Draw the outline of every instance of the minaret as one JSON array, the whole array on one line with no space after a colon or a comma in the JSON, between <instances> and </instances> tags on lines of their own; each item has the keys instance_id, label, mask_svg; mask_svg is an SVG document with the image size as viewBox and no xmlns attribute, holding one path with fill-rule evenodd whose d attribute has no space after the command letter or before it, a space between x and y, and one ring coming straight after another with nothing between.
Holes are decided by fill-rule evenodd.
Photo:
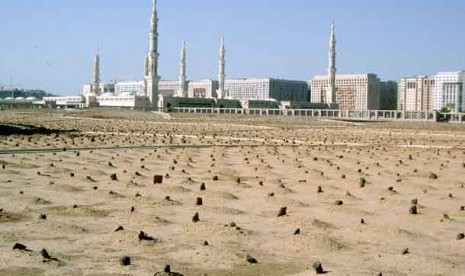
<instances>
[{"instance_id":1,"label":"minaret","mask_svg":"<svg viewBox=\"0 0 465 276\"><path fill-rule=\"evenodd\" d=\"M91 92L96 93L94 94L99 95L100 93L100 63L99 50L97 47L96 54L94 61L94 66L93 79Z\"/></svg>"},{"instance_id":2,"label":"minaret","mask_svg":"<svg viewBox=\"0 0 465 276\"><path fill-rule=\"evenodd\" d=\"M158 109L158 86L159 82L158 69L158 60L159 56L158 49L158 31L157 33L158 25L158 19L156 5L156 0L153 0L153 6L151 20L150 44L150 48L146 58L148 59L147 66L147 74L144 79L144 94L148 97L150 104L151 108Z\"/></svg>"},{"instance_id":3,"label":"minaret","mask_svg":"<svg viewBox=\"0 0 465 276\"><path fill-rule=\"evenodd\" d=\"M179 77L180 85L179 89L178 96L183 97L188 97L188 88L186 76L186 45L185 41L183 41L182 46L180 58L180 68Z\"/></svg>"},{"instance_id":4,"label":"minaret","mask_svg":"<svg viewBox=\"0 0 465 276\"><path fill-rule=\"evenodd\" d=\"M222 99L228 97L227 92L226 90L225 92L225 76L226 78L225 71L225 47L224 38L222 35L221 40L220 52L219 57L220 55L219 62L219 88L217 92L217 98Z\"/></svg>"},{"instance_id":5,"label":"minaret","mask_svg":"<svg viewBox=\"0 0 465 276\"><path fill-rule=\"evenodd\" d=\"M336 47L335 24L334 25L334 21L331 26L331 34L329 44L329 63L328 72L329 82L328 89L326 95L326 100L328 104L335 103L336 101Z\"/></svg>"}]
</instances>

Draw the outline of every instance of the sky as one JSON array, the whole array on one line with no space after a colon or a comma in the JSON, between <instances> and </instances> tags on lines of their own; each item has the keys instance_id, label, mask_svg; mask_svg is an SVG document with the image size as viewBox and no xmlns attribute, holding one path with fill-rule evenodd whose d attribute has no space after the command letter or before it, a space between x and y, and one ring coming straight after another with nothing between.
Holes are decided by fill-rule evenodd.
<instances>
[{"instance_id":1,"label":"sky","mask_svg":"<svg viewBox=\"0 0 465 276\"><path fill-rule=\"evenodd\" d=\"M331 21L336 22L338 73L376 73L383 80L398 80L402 77L414 75L432 75L440 71L454 71L465 70L464 0L250 0L158 0L159 30L159 75L164 79L178 79L181 42L187 41L187 79L217 79L220 38L223 33L226 41L226 78L271 77L306 81L319 74L326 74L328 63L328 44ZM101 57L101 78L103 82L114 80L142 80L144 57L149 45L150 16L152 0L0 0L0 85L9 88L11 78L14 87L42 89L54 94L71 95L81 93L83 84L91 81L95 49L99 46Z\"/></svg>"}]
</instances>

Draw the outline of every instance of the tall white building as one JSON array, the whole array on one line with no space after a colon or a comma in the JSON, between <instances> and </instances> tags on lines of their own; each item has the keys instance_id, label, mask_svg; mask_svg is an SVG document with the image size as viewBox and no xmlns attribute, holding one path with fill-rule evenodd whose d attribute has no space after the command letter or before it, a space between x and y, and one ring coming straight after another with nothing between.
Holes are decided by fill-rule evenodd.
<instances>
[{"instance_id":1,"label":"tall white building","mask_svg":"<svg viewBox=\"0 0 465 276\"><path fill-rule=\"evenodd\" d=\"M128 93L134 95L143 95L143 88L144 82L142 81L126 81L122 82L117 82L115 85L115 94L117 95L125 93Z\"/></svg>"},{"instance_id":2,"label":"tall white building","mask_svg":"<svg viewBox=\"0 0 465 276\"><path fill-rule=\"evenodd\" d=\"M225 88L231 98L243 101L254 100L266 100L289 101L309 102L309 95L307 83L303 81L284 80L280 79L262 78L264 79L231 79L225 81Z\"/></svg>"},{"instance_id":3,"label":"tall white building","mask_svg":"<svg viewBox=\"0 0 465 276\"><path fill-rule=\"evenodd\" d=\"M225 88L225 82L226 78L225 69L225 53L226 55L224 37L221 38L221 43L219 57L219 70L218 81L219 79L218 86L218 90L216 94L219 99L222 99L230 97L229 93Z\"/></svg>"},{"instance_id":4,"label":"tall white building","mask_svg":"<svg viewBox=\"0 0 465 276\"><path fill-rule=\"evenodd\" d=\"M326 101L325 103L331 104L335 102L336 100L336 71L337 73L336 64L336 45L335 26L334 21L331 26L331 34L329 43L329 47L328 80L328 90L325 92L327 93L326 97Z\"/></svg>"},{"instance_id":5,"label":"tall white building","mask_svg":"<svg viewBox=\"0 0 465 276\"><path fill-rule=\"evenodd\" d=\"M201 80L199 81L189 81L188 84L188 97L191 98L216 98L217 96L217 92L219 84L218 81L214 80Z\"/></svg>"},{"instance_id":6,"label":"tall white building","mask_svg":"<svg viewBox=\"0 0 465 276\"><path fill-rule=\"evenodd\" d=\"M434 77L422 76L415 76L413 77L402 78L398 87L398 102L397 109L405 111L430 111L434 110L435 81Z\"/></svg>"},{"instance_id":7,"label":"tall white building","mask_svg":"<svg viewBox=\"0 0 465 276\"><path fill-rule=\"evenodd\" d=\"M147 55L145 60L144 81L144 95L148 97L150 102L151 108L156 109L159 107L158 98L159 93L158 89L158 85L160 78L158 75L158 61L159 57L158 48L158 18L156 4L156 0L153 0L153 6L151 20L150 45L150 49Z\"/></svg>"},{"instance_id":8,"label":"tall white building","mask_svg":"<svg viewBox=\"0 0 465 276\"><path fill-rule=\"evenodd\" d=\"M465 71L461 71L457 72L442 72L438 73L435 77L435 96L434 109L439 110L445 107L450 107L453 112L461 112L465 111L465 97L464 93L465 81Z\"/></svg>"},{"instance_id":9,"label":"tall white building","mask_svg":"<svg viewBox=\"0 0 465 276\"><path fill-rule=\"evenodd\" d=\"M183 41L182 46L180 57L180 63L179 82L180 86L175 96L180 97L187 97L188 95L188 85L186 73L186 45L185 41Z\"/></svg>"},{"instance_id":10,"label":"tall white building","mask_svg":"<svg viewBox=\"0 0 465 276\"><path fill-rule=\"evenodd\" d=\"M348 110L376 110L380 108L379 104L380 94L380 81L376 74L349 74L345 75L337 75L335 81L336 97L336 102L339 106L339 109ZM328 76L321 75L319 76L315 76L313 80L310 81L311 99L311 103L329 103L327 90L330 84L329 83Z\"/></svg>"}]
</instances>

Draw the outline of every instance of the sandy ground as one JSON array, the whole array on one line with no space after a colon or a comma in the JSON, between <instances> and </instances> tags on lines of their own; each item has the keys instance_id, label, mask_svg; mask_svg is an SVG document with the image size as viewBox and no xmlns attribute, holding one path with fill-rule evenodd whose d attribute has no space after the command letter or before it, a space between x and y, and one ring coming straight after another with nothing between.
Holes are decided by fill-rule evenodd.
<instances>
[{"instance_id":1,"label":"sandy ground","mask_svg":"<svg viewBox=\"0 0 465 276\"><path fill-rule=\"evenodd\" d=\"M50 135L0 136L0 275L153 275L169 264L174 272L184 275L313 275L312 263L320 261L328 275L430 275L465 275L465 240L458 240L458 235L465 232L465 178L465 126L425 123L354 123L298 118L248 117L197 117L193 115L175 115L171 121L162 120L154 114L121 110L99 110L87 112L0 111L0 123L26 124L68 131ZM121 256L131 257L131 266L121 266ZM12 249L15 243L25 244L30 251ZM164 175L163 184L154 184L154 175ZM140 230L155 240L138 240ZM45 248L53 259L43 258L39 252ZM287 206L287 215L278 217L279 210ZM256 264L246 261L247 255L256 258ZM411 206L416 206L418 214L409 214ZM200 220L195 223L191 219L197 212ZM203 205L196 205L197 198L201 198ZM114 232L121 225L125 230Z\"/></svg>"}]
</instances>

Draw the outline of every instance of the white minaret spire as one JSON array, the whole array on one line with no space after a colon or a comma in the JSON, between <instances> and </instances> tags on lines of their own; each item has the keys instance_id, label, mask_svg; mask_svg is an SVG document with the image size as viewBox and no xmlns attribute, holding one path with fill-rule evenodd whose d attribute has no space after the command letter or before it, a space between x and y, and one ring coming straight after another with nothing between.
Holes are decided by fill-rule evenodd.
<instances>
[{"instance_id":1,"label":"white minaret spire","mask_svg":"<svg viewBox=\"0 0 465 276\"><path fill-rule=\"evenodd\" d=\"M225 43L224 36L221 37L221 42L219 58L219 88L217 92L217 97L221 99L228 97L227 92L226 90L225 92L225 77L226 79L225 70Z\"/></svg>"},{"instance_id":2,"label":"white minaret spire","mask_svg":"<svg viewBox=\"0 0 465 276\"><path fill-rule=\"evenodd\" d=\"M188 90L186 74L186 44L183 40L182 45L180 57L180 69L179 76L180 86L178 96L183 97L188 97Z\"/></svg>"},{"instance_id":3,"label":"white minaret spire","mask_svg":"<svg viewBox=\"0 0 465 276\"><path fill-rule=\"evenodd\" d=\"M336 101L336 71L337 73L336 64L336 42L335 29L335 25L334 20L331 25L331 34L329 42L329 64L328 71L329 83L326 98L327 103L335 103Z\"/></svg>"},{"instance_id":4,"label":"white minaret spire","mask_svg":"<svg viewBox=\"0 0 465 276\"><path fill-rule=\"evenodd\" d=\"M149 99L150 104L153 109L158 109L158 86L159 82L158 69L158 60L159 56L158 49L158 20L156 4L156 0L153 0L153 4L151 20L150 45L149 51L147 55L148 60L146 70L148 74L144 77L144 93Z\"/></svg>"},{"instance_id":5,"label":"white minaret spire","mask_svg":"<svg viewBox=\"0 0 465 276\"><path fill-rule=\"evenodd\" d=\"M93 83L92 81L92 92L96 94L97 95L99 95L100 91L100 62L99 49L97 46L94 62Z\"/></svg>"}]
</instances>

